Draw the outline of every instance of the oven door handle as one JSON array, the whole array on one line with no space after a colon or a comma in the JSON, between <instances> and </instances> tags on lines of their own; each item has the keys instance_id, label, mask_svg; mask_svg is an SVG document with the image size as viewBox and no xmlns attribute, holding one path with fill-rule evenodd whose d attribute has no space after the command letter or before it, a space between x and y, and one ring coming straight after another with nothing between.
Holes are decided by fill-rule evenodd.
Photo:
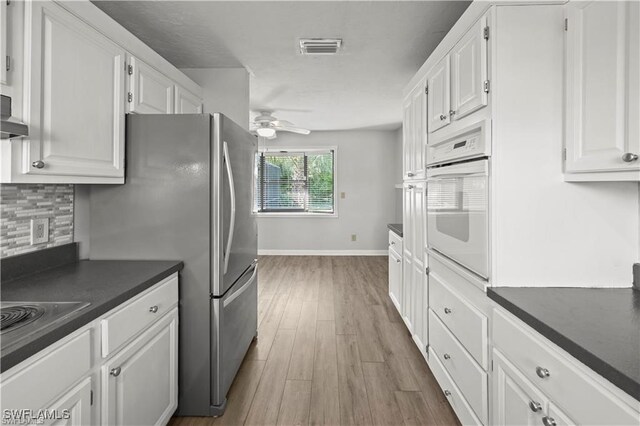
<instances>
[{"instance_id":1,"label":"oven door handle","mask_svg":"<svg viewBox=\"0 0 640 426\"><path fill-rule=\"evenodd\" d=\"M438 176L449 177L462 176L481 175L488 176L489 172L489 167L488 160L482 160L473 162L454 164L435 168L427 169L427 178L430 178Z\"/></svg>"}]
</instances>

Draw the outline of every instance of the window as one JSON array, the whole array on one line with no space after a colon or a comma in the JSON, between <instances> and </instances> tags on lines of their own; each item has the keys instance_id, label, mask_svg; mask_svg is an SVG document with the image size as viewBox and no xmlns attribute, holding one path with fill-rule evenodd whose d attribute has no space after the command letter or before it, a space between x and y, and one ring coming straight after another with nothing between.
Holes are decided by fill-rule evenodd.
<instances>
[{"instance_id":1,"label":"window","mask_svg":"<svg viewBox=\"0 0 640 426\"><path fill-rule=\"evenodd\" d=\"M304 151L272 150L257 153L255 171L254 211L258 213L270 213L335 214L335 149L316 149Z\"/></svg>"}]
</instances>

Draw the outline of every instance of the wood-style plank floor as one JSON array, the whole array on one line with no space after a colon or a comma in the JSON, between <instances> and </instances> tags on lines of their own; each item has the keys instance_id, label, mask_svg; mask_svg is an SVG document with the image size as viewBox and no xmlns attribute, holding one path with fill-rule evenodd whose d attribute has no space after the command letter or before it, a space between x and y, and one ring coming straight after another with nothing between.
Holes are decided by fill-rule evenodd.
<instances>
[{"instance_id":1,"label":"wood-style plank floor","mask_svg":"<svg viewBox=\"0 0 640 426\"><path fill-rule=\"evenodd\" d=\"M456 418L388 296L388 257L265 256L260 258L259 287L259 331L229 392L227 411L220 418L173 417L170 426L236 425L459 425Z\"/></svg>"}]
</instances>

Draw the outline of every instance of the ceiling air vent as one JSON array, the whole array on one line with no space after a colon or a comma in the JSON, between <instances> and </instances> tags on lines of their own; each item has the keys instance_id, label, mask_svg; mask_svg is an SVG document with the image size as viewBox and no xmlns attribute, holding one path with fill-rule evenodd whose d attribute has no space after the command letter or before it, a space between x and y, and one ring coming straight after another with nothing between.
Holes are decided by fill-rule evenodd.
<instances>
[{"instance_id":1,"label":"ceiling air vent","mask_svg":"<svg viewBox=\"0 0 640 426\"><path fill-rule=\"evenodd\" d=\"M300 45L300 50L301 54L306 55L332 55L337 53L340 48L342 44L342 39L335 39L313 38L308 39L300 39L299 43Z\"/></svg>"}]
</instances>

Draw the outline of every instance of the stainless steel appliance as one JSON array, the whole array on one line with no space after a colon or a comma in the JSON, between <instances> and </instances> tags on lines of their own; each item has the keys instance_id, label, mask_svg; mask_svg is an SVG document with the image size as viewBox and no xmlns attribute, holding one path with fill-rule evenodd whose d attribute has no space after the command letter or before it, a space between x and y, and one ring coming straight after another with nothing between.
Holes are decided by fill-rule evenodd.
<instances>
[{"instance_id":1,"label":"stainless steel appliance","mask_svg":"<svg viewBox=\"0 0 640 426\"><path fill-rule=\"evenodd\" d=\"M220 113L192 115L127 115L126 184L110 186L92 186L91 191L91 222L90 251L92 259L182 259L185 265L180 278L179 399L178 415L207 416L223 414L226 403L226 395L257 330L257 226L252 211L252 180L257 138Z\"/></svg>"},{"instance_id":2,"label":"stainless steel appliance","mask_svg":"<svg viewBox=\"0 0 640 426\"><path fill-rule=\"evenodd\" d=\"M434 149L436 163L427 168L427 247L450 259L485 280L489 279L490 273L489 250L489 182L490 164L483 136L480 132L473 132L447 140Z\"/></svg>"},{"instance_id":3,"label":"stainless steel appliance","mask_svg":"<svg viewBox=\"0 0 640 426\"><path fill-rule=\"evenodd\" d=\"M9 97L4 95L0 95L0 139L10 139L12 138L28 136L28 127L24 124L12 118L12 99Z\"/></svg>"}]
</instances>

